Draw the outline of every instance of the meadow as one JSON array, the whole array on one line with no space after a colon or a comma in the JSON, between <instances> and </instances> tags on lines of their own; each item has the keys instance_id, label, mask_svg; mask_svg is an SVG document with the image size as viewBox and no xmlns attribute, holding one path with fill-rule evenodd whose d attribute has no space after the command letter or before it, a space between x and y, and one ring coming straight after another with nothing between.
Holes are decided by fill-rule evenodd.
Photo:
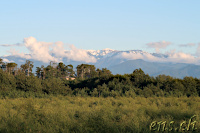
<instances>
[{"instance_id":1,"label":"meadow","mask_svg":"<svg viewBox=\"0 0 200 133\"><path fill-rule=\"evenodd\" d=\"M101 97L59 96L49 96L45 98L8 98L0 99L0 133L14 133L12 132L20 133L30 132L41 133L63 133L61 132L70 133L108 133L130 133L167 132L184 132L200 132L200 97L179 97L181 98L173 97L147 97L149 98L141 97L109 97L105 98ZM165 128L163 122L166 122ZM183 127L180 128L181 122ZM161 123L160 128L159 127L159 122ZM190 122L191 116L193 118ZM189 129L187 128L189 123ZM193 122L193 125L190 123Z\"/></svg>"}]
</instances>

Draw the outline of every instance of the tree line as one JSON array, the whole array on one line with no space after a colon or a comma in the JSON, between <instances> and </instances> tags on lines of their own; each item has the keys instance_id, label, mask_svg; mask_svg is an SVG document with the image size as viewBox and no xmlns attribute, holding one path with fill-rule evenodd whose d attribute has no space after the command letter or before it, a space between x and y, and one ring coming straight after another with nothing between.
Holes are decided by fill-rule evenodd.
<instances>
[{"instance_id":1,"label":"tree line","mask_svg":"<svg viewBox=\"0 0 200 133\"><path fill-rule=\"evenodd\" d=\"M66 65L61 62L57 64L57 63L52 62L47 66L36 67L35 75L32 71L34 63L28 60L18 68L16 63L4 63L2 59L0 59L0 96L3 97L28 97L31 95L34 97L42 97L48 95L59 95L82 96L105 97L120 97L118 96L133 97L139 96L148 97L166 97L173 96L177 97L186 96L188 97L193 96L200 96L200 80L196 78L192 77L185 77L182 79L174 78L170 76L164 75L159 75L155 77L150 76L144 73L143 69L138 69L134 70L131 74L118 75L113 75L110 70L106 68L98 69L93 65L85 64L79 64L75 70L72 64Z\"/></svg>"}]
</instances>

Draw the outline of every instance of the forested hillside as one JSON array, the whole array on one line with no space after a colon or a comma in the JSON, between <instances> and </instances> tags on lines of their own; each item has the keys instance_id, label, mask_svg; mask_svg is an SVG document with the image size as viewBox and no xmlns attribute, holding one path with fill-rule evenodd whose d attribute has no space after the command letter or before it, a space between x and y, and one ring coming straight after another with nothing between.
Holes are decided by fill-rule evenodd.
<instances>
[{"instance_id":1,"label":"forested hillside","mask_svg":"<svg viewBox=\"0 0 200 133\"><path fill-rule=\"evenodd\" d=\"M0 97L27 97L31 96L36 97L42 97L46 95L81 96L104 97L134 97L138 96L149 97L167 97L172 96L176 97L187 96L187 97L194 96L200 96L200 80L196 78L190 77L185 77L182 79L173 78L169 76L164 75L160 75L156 77L152 77L147 74L141 69L135 69L132 73L128 74L120 75L113 75L107 68L97 69L94 65L82 64L77 66L75 71L74 66L70 65L66 65L61 62L57 64L52 62L46 67L42 66L37 68L35 75L32 70L34 63L28 60L23 64L19 67L14 63L4 63L1 58L0 62L1 66L0 73Z\"/></svg>"}]
</instances>

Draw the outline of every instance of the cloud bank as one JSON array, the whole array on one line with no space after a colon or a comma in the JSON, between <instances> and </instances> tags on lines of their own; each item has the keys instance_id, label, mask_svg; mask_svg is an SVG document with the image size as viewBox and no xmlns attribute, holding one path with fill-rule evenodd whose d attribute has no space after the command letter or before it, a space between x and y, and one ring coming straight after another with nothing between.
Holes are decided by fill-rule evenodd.
<instances>
[{"instance_id":1,"label":"cloud bank","mask_svg":"<svg viewBox=\"0 0 200 133\"><path fill-rule=\"evenodd\" d=\"M200 65L200 57L197 57L190 54L188 54L181 52L170 51L170 52L165 53L163 57L158 57L153 55L149 53L129 53L123 52L119 55L117 56L119 57L130 60L141 59L146 61L155 62L165 62L182 63L188 63ZM168 57L165 57L166 56Z\"/></svg>"},{"instance_id":2,"label":"cloud bank","mask_svg":"<svg viewBox=\"0 0 200 133\"><path fill-rule=\"evenodd\" d=\"M47 42L39 42L33 37L27 37L29 38L24 38L24 42L23 44L29 51L29 53L28 54L22 53L20 53L14 49L11 49L10 52L13 56L16 56L21 57L27 59L33 59L39 61L43 61L41 62L47 63L51 61L59 62L62 61L63 58L67 58L68 60L81 61L88 63L92 62L92 63L96 62L96 59L93 57L89 55L88 55L86 50L76 48L73 44L69 46L70 50L66 51L64 48L64 43L60 42L51 43Z\"/></svg>"}]
</instances>

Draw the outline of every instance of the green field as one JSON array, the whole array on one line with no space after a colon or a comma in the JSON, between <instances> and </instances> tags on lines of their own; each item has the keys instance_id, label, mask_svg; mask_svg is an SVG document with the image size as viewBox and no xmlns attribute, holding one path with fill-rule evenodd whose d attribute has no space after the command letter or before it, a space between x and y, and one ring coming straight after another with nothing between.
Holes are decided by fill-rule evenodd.
<instances>
[{"instance_id":1,"label":"green field","mask_svg":"<svg viewBox=\"0 0 200 133\"><path fill-rule=\"evenodd\" d=\"M175 128L179 131L183 130L196 132L200 132L200 97L163 98L156 97L154 98L134 97L136 98L120 97L114 98L110 97L106 98L99 97L78 97L50 96L47 98L30 98L0 99L0 133L10 132L14 132L18 133L23 132L51 133L66 132L70 133L74 132L95 133L93 132L109 133L142 132L140 133L150 132L154 132L166 130L165 132L174 132ZM194 124L194 129L191 123L188 130L187 128L190 118L196 115L192 121ZM160 122L166 122L165 128L163 130L164 124L161 124L160 129L158 123L155 126L155 121ZM182 124L181 130L177 127L186 120L186 123ZM150 125L152 126L152 129L157 131L150 131ZM172 123L169 128L169 123L175 121Z\"/></svg>"}]
</instances>

